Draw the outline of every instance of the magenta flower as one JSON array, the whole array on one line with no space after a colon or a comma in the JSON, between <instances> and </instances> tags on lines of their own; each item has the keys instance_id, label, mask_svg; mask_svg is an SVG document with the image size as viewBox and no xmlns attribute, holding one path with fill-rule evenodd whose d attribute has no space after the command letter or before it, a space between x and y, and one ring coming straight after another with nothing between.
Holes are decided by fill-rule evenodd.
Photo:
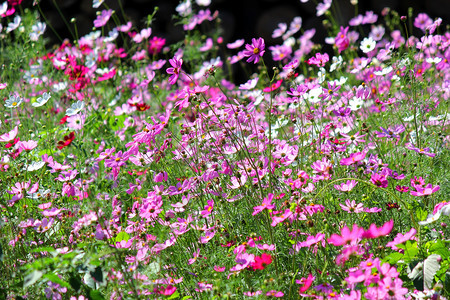
<instances>
[{"instance_id":1,"label":"magenta flower","mask_svg":"<svg viewBox=\"0 0 450 300\"><path fill-rule=\"evenodd\" d=\"M340 53L346 49L348 48L350 40L349 39L347 35L349 29L348 25L345 29L341 25L340 31L337 36L336 36L334 41L336 46L338 49L339 53Z\"/></svg>"},{"instance_id":2,"label":"magenta flower","mask_svg":"<svg viewBox=\"0 0 450 300\"><path fill-rule=\"evenodd\" d=\"M173 59L169 59L169 63L173 66L171 67L166 69L166 71L168 74L172 74L169 79L169 83L172 85L175 84L179 76L179 75L183 61L182 59L177 59L175 56Z\"/></svg>"},{"instance_id":3,"label":"magenta flower","mask_svg":"<svg viewBox=\"0 0 450 300\"><path fill-rule=\"evenodd\" d=\"M103 10L100 15L97 16L96 20L94 20L94 26L98 28L98 27L102 27L102 26L106 25L106 24L110 18L113 12L113 10L111 9L107 10Z\"/></svg>"},{"instance_id":4,"label":"magenta flower","mask_svg":"<svg viewBox=\"0 0 450 300\"><path fill-rule=\"evenodd\" d=\"M371 224L368 230L363 233L362 237L365 238L371 239L379 237L388 235L391 231L394 223L393 220L387 221L384 225L379 228L377 228L375 224Z\"/></svg>"},{"instance_id":5,"label":"magenta flower","mask_svg":"<svg viewBox=\"0 0 450 300\"><path fill-rule=\"evenodd\" d=\"M341 159L340 164L343 165L351 165L360 161L364 159L366 155L367 152L363 151L364 152L359 152L353 153L349 156L351 157Z\"/></svg>"},{"instance_id":6,"label":"magenta flower","mask_svg":"<svg viewBox=\"0 0 450 300\"><path fill-rule=\"evenodd\" d=\"M416 229L414 228L411 229L411 230L403 235L404 234L398 233L397 235L394 239L393 241L387 243L385 247L389 247L394 250L398 250L399 248L395 246L401 244L409 240L416 240L415 234L417 233Z\"/></svg>"},{"instance_id":7,"label":"magenta flower","mask_svg":"<svg viewBox=\"0 0 450 300\"><path fill-rule=\"evenodd\" d=\"M254 211L252 214L253 216L261 212L265 209L274 209L275 207L275 205L271 203L274 197L274 194L270 193L269 192L268 197L264 198L262 204L259 206L253 207Z\"/></svg>"},{"instance_id":8,"label":"magenta flower","mask_svg":"<svg viewBox=\"0 0 450 300\"><path fill-rule=\"evenodd\" d=\"M204 236L201 236L199 242L203 244L207 243L214 237L215 233L216 232L212 229L208 229L210 230L206 230Z\"/></svg>"},{"instance_id":9,"label":"magenta flower","mask_svg":"<svg viewBox=\"0 0 450 300\"><path fill-rule=\"evenodd\" d=\"M340 86L338 86L336 82L333 82L333 84L330 84L330 82L327 83L328 87L329 88L322 88L322 94L319 95L320 99L321 97L323 101L327 101L331 100L333 96L336 97L339 95L337 92L340 88Z\"/></svg>"},{"instance_id":10,"label":"magenta flower","mask_svg":"<svg viewBox=\"0 0 450 300\"><path fill-rule=\"evenodd\" d=\"M267 291L266 296L270 297L274 297L279 298L284 296L284 293L280 291L278 291L272 290L268 292Z\"/></svg>"},{"instance_id":11,"label":"magenta flower","mask_svg":"<svg viewBox=\"0 0 450 300\"><path fill-rule=\"evenodd\" d=\"M440 186L438 185L433 187L432 184L429 184L423 188L418 186L415 186L416 191L410 191L411 195L416 196L424 196L429 195L436 192L440 189Z\"/></svg>"},{"instance_id":12,"label":"magenta flower","mask_svg":"<svg viewBox=\"0 0 450 300\"><path fill-rule=\"evenodd\" d=\"M398 185L394 188L398 191L404 193L409 191L409 187L405 186L402 186Z\"/></svg>"},{"instance_id":13,"label":"magenta flower","mask_svg":"<svg viewBox=\"0 0 450 300\"><path fill-rule=\"evenodd\" d=\"M260 37L256 40L254 37L252 40L252 44L246 44L245 46L246 50L243 51L244 58L245 57L249 57L246 62L254 62L255 64L259 62L260 57L262 57L265 51L264 49L265 47L264 39Z\"/></svg>"},{"instance_id":14,"label":"magenta flower","mask_svg":"<svg viewBox=\"0 0 450 300\"><path fill-rule=\"evenodd\" d=\"M364 233L364 229L359 227L357 226L359 225L354 224L352 229L350 232L350 229L346 226L343 227L341 231L341 235L335 234L333 234L327 239L328 243L337 246L341 246L347 244L357 243L360 239L363 233Z\"/></svg>"},{"instance_id":15,"label":"magenta flower","mask_svg":"<svg viewBox=\"0 0 450 300\"><path fill-rule=\"evenodd\" d=\"M201 215L205 218L212 213L214 205L214 201L212 199L207 201L207 205L204 206L204 210L201 211Z\"/></svg>"},{"instance_id":16,"label":"magenta flower","mask_svg":"<svg viewBox=\"0 0 450 300\"><path fill-rule=\"evenodd\" d=\"M388 185L388 180L386 179L386 175L379 174L377 173L373 173L371 177L371 182L375 185L382 188L386 188Z\"/></svg>"},{"instance_id":17,"label":"magenta flower","mask_svg":"<svg viewBox=\"0 0 450 300\"><path fill-rule=\"evenodd\" d=\"M406 147L406 148L414 151L420 154L426 155L430 157L435 157L436 155L435 153L429 152L431 151L429 147L423 148L418 148L411 145L410 145Z\"/></svg>"},{"instance_id":18,"label":"magenta flower","mask_svg":"<svg viewBox=\"0 0 450 300\"><path fill-rule=\"evenodd\" d=\"M315 57L312 57L306 62L310 65L317 65L315 66L321 67L325 66L325 63L329 61L329 55L326 53L322 54L320 53L316 53Z\"/></svg>"}]
</instances>

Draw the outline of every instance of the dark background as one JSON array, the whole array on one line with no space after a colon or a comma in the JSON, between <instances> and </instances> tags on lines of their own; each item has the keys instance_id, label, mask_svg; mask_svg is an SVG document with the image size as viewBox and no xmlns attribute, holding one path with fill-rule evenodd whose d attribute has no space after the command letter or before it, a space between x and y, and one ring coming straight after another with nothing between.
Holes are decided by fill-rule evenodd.
<instances>
[{"instance_id":1,"label":"dark background","mask_svg":"<svg viewBox=\"0 0 450 300\"><path fill-rule=\"evenodd\" d=\"M210 8L212 12L219 11L224 30L223 35L225 42L233 41L239 38L244 38L247 42L254 37L263 37L268 44L279 42L271 39L271 34L280 22L288 23L296 16L301 16L303 20L302 29L316 28L317 32L314 41L323 43L323 39L326 35L323 29L322 23L323 17L316 17L316 2L311 0L307 3L302 3L298 0L212 0ZM183 35L181 27L173 25L172 16L179 1L173 0L120 0L124 13L122 13L118 0L106 0L105 2L108 7L115 10L120 20L125 23L124 15L139 29L144 28L146 16L152 13L156 5L160 8L152 25L152 36L164 37L168 44L181 39ZM73 28L74 24L70 23L71 18L75 18L79 37L92 31L96 10L104 9L103 5L98 9L92 8L92 0L40 0L40 6L47 19L62 38L74 39L68 29L66 22ZM427 12L433 19L440 16L443 20L443 24L447 24L450 17L450 0L359 0L359 13L363 13L368 10L372 10L379 15L384 7L388 7L397 11L402 15L407 15L408 7L413 7L413 19L419 12ZM355 16L355 7L350 4L350 0L333 0L333 2L338 3L340 11L339 22L343 25L347 24L348 20ZM46 35L55 43L60 43L51 28L47 27ZM25 0L22 6L31 6L32 0ZM421 36L422 32L416 31L415 36ZM195 0L190 1L195 5ZM65 23L62 15L66 19ZM60 13L56 7L59 7Z\"/></svg>"}]
</instances>

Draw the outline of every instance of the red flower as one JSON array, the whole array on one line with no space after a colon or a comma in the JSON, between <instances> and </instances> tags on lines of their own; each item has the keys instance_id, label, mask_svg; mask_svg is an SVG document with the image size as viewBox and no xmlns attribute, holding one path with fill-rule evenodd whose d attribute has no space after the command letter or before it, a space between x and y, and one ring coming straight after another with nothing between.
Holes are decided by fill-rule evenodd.
<instances>
[{"instance_id":1,"label":"red flower","mask_svg":"<svg viewBox=\"0 0 450 300\"><path fill-rule=\"evenodd\" d=\"M138 103L134 105L131 106L135 106L138 111L145 111L149 109L150 107L150 106L144 103Z\"/></svg>"},{"instance_id":2,"label":"red flower","mask_svg":"<svg viewBox=\"0 0 450 300\"><path fill-rule=\"evenodd\" d=\"M281 86L282 80L278 80L278 81L270 86L263 89L263 92L271 92L277 89Z\"/></svg>"},{"instance_id":3,"label":"red flower","mask_svg":"<svg viewBox=\"0 0 450 300\"><path fill-rule=\"evenodd\" d=\"M261 256L256 256L255 258L255 262L252 263L252 268L255 270L264 270L266 265L268 265L272 263L272 258L270 254L263 253Z\"/></svg>"},{"instance_id":4,"label":"red flower","mask_svg":"<svg viewBox=\"0 0 450 300\"><path fill-rule=\"evenodd\" d=\"M68 116L65 116L60 120L59 124L61 125L66 123L68 118Z\"/></svg>"},{"instance_id":5,"label":"red flower","mask_svg":"<svg viewBox=\"0 0 450 300\"><path fill-rule=\"evenodd\" d=\"M13 139L15 140L11 141L5 145L5 148L10 148L16 144L20 141L20 138L15 138Z\"/></svg>"},{"instance_id":6,"label":"red flower","mask_svg":"<svg viewBox=\"0 0 450 300\"><path fill-rule=\"evenodd\" d=\"M308 290L315 278L312 274L309 274L307 278L302 278L299 282L299 283L303 284L299 289L299 293L303 293Z\"/></svg>"},{"instance_id":7,"label":"red flower","mask_svg":"<svg viewBox=\"0 0 450 300\"><path fill-rule=\"evenodd\" d=\"M57 148L61 150L62 149L65 147L69 146L75 138L74 132L72 132L68 135L64 136L64 141L60 141L56 144L58 144Z\"/></svg>"}]
</instances>

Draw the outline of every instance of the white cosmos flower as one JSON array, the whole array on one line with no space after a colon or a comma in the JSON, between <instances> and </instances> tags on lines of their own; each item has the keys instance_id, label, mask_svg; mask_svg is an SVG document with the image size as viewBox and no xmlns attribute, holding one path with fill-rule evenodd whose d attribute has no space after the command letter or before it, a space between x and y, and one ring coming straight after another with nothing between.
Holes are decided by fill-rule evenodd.
<instances>
[{"instance_id":1,"label":"white cosmos flower","mask_svg":"<svg viewBox=\"0 0 450 300\"><path fill-rule=\"evenodd\" d=\"M47 103L51 96L50 93L44 92L42 96L36 99L36 102L32 103L33 108L34 107L38 107L42 106Z\"/></svg>"},{"instance_id":2,"label":"white cosmos flower","mask_svg":"<svg viewBox=\"0 0 450 300\"><path fill-rule=\"evenodd\" d=\"M389 67L384 68L380 71L374 71L374 74L378 76L383 76L390 73L390 71L391 73L393 69L390 65Z\"/></svg>"},{"instance_id":3,"label":"white cosmos flower","mask_svg":"<svg viewBox=\"0 0 450 300\"><path fill-rule=\"evenodd\" d=\"M28 164L27 171L32 172L30 171L35 171L41 169L45 164L45 162L43 161L38 161L40 162L33 161L29 166Z\"/></svg>"},{"instance_id":4,"label":"white cosmos flower","mask_svg":"<svg viewBox=\"0 0 450 300\"><path fill-rule=\"evenodd\" d=\"M363 39L361 43L360 48L364 53L368 53L375 49L376 44L375 39L374 41L371 37L367 37Z\"/></svg>"},{"instance_id":5,"label":"white cosmos flower","mask_svg":"<svg viewBox=\"0 0 450 300\"><path fill-rule=\"evenodd\" d=\"M8 4L6 0L5 2L3 2L0 6L0 15L4 15L2 14L6 13L8 6Z\"/></svg>"},{"instance_id":6,"label":"white cosmos flower","mask_svg":"<svg viewBox=\"0 0 450 300\"><path fill-rule=\"evenodd\" d=\"M14 22L9 23L6 30L7 32L8 33L14 30L18 27L19 27L21 21L21 17L20 16L16 16L13 21Z\"/></svg>"},{"instance_id":7,"label":"white cosmos flower","mask_svg":"<svg viewBox=\"0 0 450 300\"><path fill-rule=\"evenodd\" d=\"M32 26L32 31L30 34L30 39L33 41L37 41L40 35L41 36L43 34L46 28L46 24L42 22L38 22L37 24L33 25Z\"/></svg>"},{"instance_id":8,"label":"white cosmos flower","mask_svg":"<svg viewBox=\"0 0 450 300\"><path fill-rule=\"evenodd\" d=\"M83 101L77 101L76 103L72 104L72 106L66 110L66 115L68 116L72 116L77 114L83 109L85 105Z\"/></svg>"},{"instance_id":9,"label":"white cosmos flower","mask_svg":"<svg viewBox=\"0 0 450 300\"><path fill-rule=\"evenodd\" d=\"M426 225L432 223L436 221L440 218L441 215L446 215L446 216L450 215L450 204L447 204L442 207L434 214L429 214L426 220L424 221L419 222L419 225Z\"/></svg>"},{"instance_id":10,"label":"white cosmos flower","mask_svg":"<svg viewBox=\"0 0 450 300\"><path fill-rule=\"evenodd\" d=\"M5 101L5 107L10 108L15 108L19 106L23 101L23 97L22 99L21 97L12 95L10 98Z\"/></svg>"},{"instance_id":11,"label":"white cosmos flower","mask_svg":"<svg viewBox=\"0 0 450 300\"><path fill-rule=\"evenodd\" d=\"M61 82L53 84L52 89L54 92L58 92L63 90L66 89L67 85L67 83L65 82Z\"/></svg>"},{"instance_id":12,"label":"white cosmos flower","mask_svg":"<svg viewBox=\"0 0 450 300\"><path fill-rule=\"evenodd\" d=\"M93 8L97 8L101 6L100 5L105 1L103 0L93 0L93 4L92 6Z\"/></svg>"}]
</instances>

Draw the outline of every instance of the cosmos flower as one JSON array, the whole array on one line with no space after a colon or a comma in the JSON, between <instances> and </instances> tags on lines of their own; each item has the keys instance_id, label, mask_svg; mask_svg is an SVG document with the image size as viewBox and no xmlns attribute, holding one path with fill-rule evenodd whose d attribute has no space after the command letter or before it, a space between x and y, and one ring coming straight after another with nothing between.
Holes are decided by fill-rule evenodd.
<instances>
[{"instance_id":1,"label":"cosmos flower","mask_svg":"<svg viewBox=\"0 0 450 300\"><path fill-rule=\"evenodd\" d=\"M249 57L246 62L251 62L258 63L260 59L263 55L265 51L265 44L264 39L260 37L260 38L257 39L253 38L252 40L252 44L246 44L245 46L246 50L243 53L244 57Z\"/></svg>"}]
</instances>

